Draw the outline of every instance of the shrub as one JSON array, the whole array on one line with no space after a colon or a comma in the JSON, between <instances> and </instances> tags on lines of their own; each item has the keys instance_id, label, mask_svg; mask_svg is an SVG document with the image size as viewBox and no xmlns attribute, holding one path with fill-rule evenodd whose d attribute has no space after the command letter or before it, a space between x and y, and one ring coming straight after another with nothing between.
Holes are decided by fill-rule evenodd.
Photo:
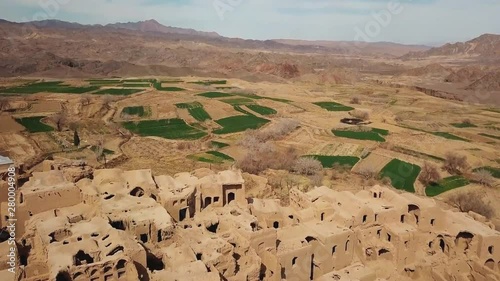
<instances>
[{"instance_id":1,"label":"shrub","mask_svg":"<svg viewBox=\"0 0 500 281\"><path fill-rule=\"evenodd\" d=\"M455 175L460 175L467 171L469 169L469 165L467 161L467 157L466 156L462 156L452 152L448 152L445 157L445 161L443 167L443 169L449 172L450 174Z\"/></svg>"},{"instance_id":2,"label":"shrub","mask_svg":"<svg viewBox=\"0 0 500 281\"><path fill-rule=\"evenodd\" d=\"M63 127L66 125L67 121L67 116L64 111L51 116L50 118L52 122L54 122L56 126L58 131L62 131Z\"/></svg>"},{"instance_id":3,"label":"shrub","mask_svg":"<svg viewBox=\"0 0 500 281\"><path fill-rule=\"evenodd\" d=\"M353 97L350 102L352 104L359 104L361 103L359 97Z\"/></svg>"},{"instance_id":4,"label":"shrub","mask_svg":"<svg viewBox=\"0 0 500 281\"><path fill-rule=\"evenodd\" d=\"M90 104L92 99L91 96L92 95L86 94L82 94L81 96L80 103L84 106L85 106Z\"/></svg>"},{"instance_id":5,"label":"shrub","mask_svg":"<svg viewBox=\"0 0 500 281\"><path fill-rule=\"evenodd\" d=\"M449 197L447 201L449 204L458 209L462 212L467 212L471 211L479 214L487 218L491 218L495 212L491 205L484 202L482 197L477 192L471 191L463 192L457 193Z\"/></svg>"},{"instance_id":6,"label":"shrub","mask_svg":"<svg viewBox=\"0 0 500 281\"><path fill-rule=\"evenodd\" d=\"M307 157L302 157L298 159L297 159L294 164L292 170L293 168L293 172L303 175L314 175L319 172L322 171L323 167L320 161L313 158Z\"/></svg>"},{"instance_id":7,"label":"shrub","mask_svg":"<svg viewBox=\"0 0 500 281\"><path fill-rule=\"evenodd\" d=\"M365 121L370 119L370 116L368 112L360 110L355 110L351 112L350 111L350 115L356 118L357 118L361 119Z\"/></svg>"},{"instance_id":8,"label":"shrub","mask_svg":"<svg viewBox=\"0 0 500 281\"><path fill-rule=\"evenodd\" d=\"M358 172L363 178L368 180L369 179L373 179L377 178L378 174L378 170L373 167L367 167L360 169Z\"/></svg>"},{"instance_id":9,"label":"shrub","mask_svg":"<svg viewBox=\"0 0 500 281\"><path fill-rule=\"evenodd\" d=\"M259 143L251 147L245 157L237 163L237 166L245 172L253 174L257 174L267 169L286 170L291 171L298 155L294 148L289 148L285 150L278 150L270 141L265 143Z\"/></svg>"},{"instance_id":10,"label":"shrub","mask_svg":"<svg viewBox=\"0 0 500 281\"><path fill-rule=\"evenodd\" d=\"M422 168L422 170L418 178L421 183L425 186L426 186L432 183L436 183L441 180L441 177L438 171L437 167L427 162L425 162Z\"/></svg>"},{"instance_id":11,"label":"shrub","mask_svg":"<svg viewBox=\"0 0 500 281\"><path fill-rule=\"evenodd\" d=\"M461 121L463 122L462 123L466 125L472 125L472 123L470 119L465 119Z\"/></svg>"}]
</instances>

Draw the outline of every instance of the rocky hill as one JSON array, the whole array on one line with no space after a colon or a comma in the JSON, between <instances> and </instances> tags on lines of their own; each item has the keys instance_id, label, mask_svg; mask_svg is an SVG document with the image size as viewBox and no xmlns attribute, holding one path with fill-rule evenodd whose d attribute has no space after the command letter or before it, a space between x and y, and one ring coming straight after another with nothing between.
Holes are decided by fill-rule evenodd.
<instances>
[{"instance_id":1,"label":"rocky hill","mask_svg":"<svg viewBox=\"0 0 500 281\"><path fill-rule=\"evenodd\" d=\"M426 51L420 52L412 52L407 54L402 57L403 59L422 58L434 56L478 56L489 57L493 56L496 57L500 56L500 35L492 34L485 34L466 42L450 43L444 45L440 47L430 49Z\"/></svg>"},{"instance_id":2,"label":"rocky hill","mask_svg":"<svg viewBox=\"0 0 500 281\"><path fill-rule=\"evenodd\" d=\"M180 34L200 36L204 36L208 37L217 38L222 37L215 32L205 32L199 31L192 29L181 28L168 26L164 26L155 20L151 19L151 20L136 22L121 23L109 24L105 27L117 28L121 28L131 30L146 32L156 32L167 33Z\"/></svg>"}]
</instances>

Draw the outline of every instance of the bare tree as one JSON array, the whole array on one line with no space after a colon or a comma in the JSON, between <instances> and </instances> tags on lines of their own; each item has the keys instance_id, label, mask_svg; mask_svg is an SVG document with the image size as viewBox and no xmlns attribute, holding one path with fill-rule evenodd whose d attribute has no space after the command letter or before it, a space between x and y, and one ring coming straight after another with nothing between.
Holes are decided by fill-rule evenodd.
<instances>
[{"instance_id":1,"label":"bare tree","mask_svg":"<svg viewBox=\"0 0 500 281\"><path fill-rule=\"evenodd\" d=\"M92 100L91 95L89 94L82 94L81 96L80 103L84 106L90 105L90 104Z\"/></svg>"},{"instance_id":2,"label":"bare tree","mask_svg":"<svg viewBox=\"0 0 500 281\"><path fill-rule=\"evenodd\" d=\"M55 123L58 131L62 131L63 127L66 125L67 121L67 116L65 112L63 111L61 112L51 116L51 120Z\"/></svg>"},{"instance_id":3,"label":"bare tree","mask_svg":"<svg viewBox=\"0 0 500 281\"><path fill-rule=\"evenodd\" d=\"M443 167L443 168L451 174L456 175L460 175L467 171L470 167L467 161L467 157L459 155L453 152L448 152L445 156L445 161Z\"/></svg>"},{"instance_id":4,"label":"bare tree","mask_svg":"<svg viewBox=\"0 0 500 281\"><path fill-rule=\"evenodd\" d=\"M366 167L359 170L358 173L360 175L365 179L374 179L378 177L379 171L374 167Z\"/></svg>"},{"instance_id":5,"label":"bare tree","mask_svg":"<svg viewBox=\"0 0 500 281\"><path fill-rule=\"evenodd\" d=\"M476 182L480 184L485 186L492 187L495 181L495 179L490 171L483 169L477 171L471 175L471 180Z\"/></svg>"},{"instance_id":6,"label":"bare tree","mask_svg":"<svg viewBox=\"0 0 500 281\"><path fill-rule=\"evenodd\" d=\"M467 212L471 211L482 215L487 218L491 218L495 212L491 205L483 201L483 197L476 192L472 191L462 192L454 194L448 198L447 202L454 207L458 208L462 212Z\"/></svg>"},{"instance_id":7,"label":"bare tree","mask_svg":"<svg viewBox=\"0 0 500 281\"><path fill-rule=\"evenodd\" d=\"M437 183L441 178L437 167L427 162L425 162L422 168L422 170L419 176L419 181L425 186L426 186L432 183Z\"/></svg>"},{"instance_id":8,"label":"bare tree","mask_svg":"<svg viewBox=\"0 0 500 281\"><path fill-rule=\"evenodd\" d=\"M308 157L301 157L296 160L293 166L293 171L299 174L304 175L314 175L319 172L322 171L323 167L321 163L321 162L316 159Z\"/></svg>"},{"instance_id":9,"label":"bare tree","mask_svg":"<svg viewBox=\"0 0 500 281\"><path fill-rule=\"evenodd\" d=\"M102 100L104 105L107 109L111 109L112 106L111 106L113 102L114 102L118 99L117 98L111 95L107 94L102 97Z\"/></svg>"},{"instance_id":10,"label":"bare tree","mask_svg":"<svg viewBox=\"0 0 500 281\"><path fill-rule=\"evenodd\" d=\"M94 152L96 156L96 160L99 162L103 161L104 163L104 167L106 168L107 161L106 156L104 145L105 142L103 137L99 137L96 142L95 149L94 147Z\"/></svg>"},{"instance_id":11,"label":"bare tree","mask_svg":"<svg viewBox=\"0 0 500 281\"><path fill-rule=\"evenodd\" d=\"M10 109L11 107L11 105L9 99L6 97L0 97L0 111L4 111Z\"/></svg>"}]
</instances>

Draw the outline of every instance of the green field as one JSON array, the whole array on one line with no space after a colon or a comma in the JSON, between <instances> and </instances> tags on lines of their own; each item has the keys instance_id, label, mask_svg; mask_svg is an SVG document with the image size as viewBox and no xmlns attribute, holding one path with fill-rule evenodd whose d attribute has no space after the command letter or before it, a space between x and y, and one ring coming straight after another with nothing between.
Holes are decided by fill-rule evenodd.
<instances>
[{"instance_id":1,"label":"green field","mask_svg":"<svg viewBox=\"0 0 500 281\"><path fill-rule=\"evenodd\" d=\"M45 124L41 122L41 119L45 117L46 116L39 116L35 117L15 118L16 122L17 122L23 126L31 133L45 132L49 132L54 130L52 127Z\"/></svg>"},{"instance_id":2,"label":"green field","mask_svg":"<svg viewBox=\"0 0 500 281\"><path fill-rule=\"evenodd\" d=\"M176 104L176 107L184 109L188 109L189 112L191 116L192 116L197 120L202 122L206 120L210 120L212 119L210 115L206 112L201 103L197 102L194 102L190 103L182 103Z\"/></svg>"},{"instance_id":3,"label":"green field","mask_svg":"<svg viewBox=\"0 0 500 281\"><path fill-rule=\"evenodd\" d=\"M219 164L225 162L233 162L234 160L233 158L223 153L215 151L207 151L209 152L195 154L193 155L189 155L188 158L191 159L202 162L211 163L215 163Z\"/></svg>"},{"instance_id":4,"label":"green field","mask_svg":"<svg viewBox=\"0 0 500 281\"><path fill-rule=\"evenodd\" d=\"M444 132L432 132L432 134L438 136L448 139L453 140L457 140L461 141L470 142L469 140L459 137L450 133Z\"/></svg>"},{"instance_id":5,"label":"green field","mask_svg":"<svg viewBox=\"0 0 500 281\"><path fill-rule=\"evenodd\" d=\"M159 82L164 83L173 84L178 83L182 83L185 81L181 80L163 80Z\"/></svg>"},{"instance_id":6,"label":"green field","mask_svg":"<svg viewBox=\"0 0 500 281\"><path fill-rule=\"evenodd\" d=\"M348 138L362 140L368 140L380 142L385 142L385 140L377 131L371 130L373 131L363 132L354 131L342 130L332 130L333 134L338 137Z\"/></svg>"},{"instance_id":7,"label":"green field","mask_svg":"<svg viewBox=\"0 0 500 281\"><path fill-rule=\"evenodd\" d=\"M461 176L452 176L443 179L438 183L436 184L427 186L425 191L427 196L431 197L436 196L450 190L468 185L469 184L468 180Z\"/></svg>"},{"instance_id":8,"label":"green field","mask_svg":"<svg viewBox=\"0 0 500 281\"><path fill-rule=\"evenodd\" d=\"M229 104L234 106L241 105L247 105L254 104L254 102L252 99L246 98L232 98L228 99L223 99L219 101L221 101Z\"/></svg>"},{"instance_id":9,"label":"green field","mask_svg":"<svg viewBox=\"0 0 500 281\"><path fill-rule=\"evenodd\" d=\"M89 82L90 85L94 85L99 86L119 85L122 83L121 80L99 80L93 79L91 80L86 80L84 81Z\"/></svg>"},{"instance_id":10,"label":"green field","mask_svg":"<svg viewBox=\"0 0 500 281\"><path fill-rule=\"evenodd\" d=\"M380 175L381 178L387 177L391 179L391 183L393 187L411 192L415 192L414 187L414 183L420 173L421 169L418 165L411 164L397 159L393 159L381 170Z\"/></svg>"},{"instance_id":11,"label":"green field","mask_svg":"<svg viewBox=\"0 0 500 281\"><path fill-rule=\"evenodd\" d=\"M12 94L31 94L43 92L56 93L60 93L79 94L94 91L100 88L97 86L75 87L63 84L63 82L59 81L53 81L51 82L39 82L27 84L20 86L8 88L2 90L3 93Z\"/></svg>"},{"instance_id":12,"label":"green field","mask_svg":"<svg viewBox=\"0 0 500 281\"><path fill-rule=\"evenodd\" d=\"M497 136L484 133L479 133L479 135L495 139L500 140L500 136Z\"/></svg>"},{"instance_id":13,"label":"green field","mask_svg":"<svg viewBox=\"0 0 500 281\"><path fill-rule=\"evenodd\" d=\"M135 106L133 107L127 107L123 108L122 113L122 114L135 115L141 117L143 117L149 115L148 112L149 111L142 106Z\"/></svg>"},{"instance_id":14,"label":"green field","mask_svg":"<svg viewBox=\"0 0 500 281\"><path fill-rule=\"evenodd\" d=\"M331 102L315 102L317 103L312 103L323 108L329 111L350 111L354 109L354 108L340 104L341 103Z\"/></svg>"},{"instance_id":15,"label":"green field","mask_svg":"<svg viewBox=\"0 0 500 281\"><path fill-rule=\"evenodd\" d=\"M209 98L216 98L227 97L234 96L231 94L220 92L206 92L204 93L198 94L198 96L201 96Z\"/></svg>"},{"instance_id":16,"label":"green field","mask_svg":"<svg viewBox=\"0 0 500 281\"><path fill-rule=\"evenodd\" d=\"M343 166L348 166L352 168L357 162L359 162L360 158L352 156L336 156L316 155L307 155L303 157L310 157L316 159L321 162L324 168L332 168L335 164Z\"/></svg>"},{"instance_id":17,"label":"green field","mask_svg":"<svg viewBox=\"0 0 500 281\"><path fill-rule=\"evenodd\" d=\"M370 131L375 132L381 135L385 136L389 135L389 131L384 129L375 128L371 128L373 129Z\"/></svg>"},{"instance_id":18,"label":"green field","mask_svg":"<svg viewBox=\"0 0 500 281\"><path fill-rule=\"evenodd\" d=\"M142 78L138 79L126 79L121 81L124 82L134 82L132 83L139 82L144 82L153 83L157 82L157 80L152 78Z\"/></svg>"},{"instance_id":19,"label":"green field","mask_svg":"<svg viewBox=\"0 0 500 281\"><path fill-rule=\"evenodd\" d=\"M215 134L226 134L240 132L244 131L248 129L257 129L269 122L269 120L250 115L245 115L243 116L234 116L221 119L214 121L217 123L223 127L223 128L214 131Z\"/></svg>"},{"instance_id":20,"label":"green field","mask_svg":"<svg viewBox=\"0 0 500 281\"><path fill-rule=\"evenodd\" d=\"M153 85L156 90L161 91L175 92L180 91L185 91L185 89L177 87L162 87L162 83L160 82L153 82Z\"/></svg>"},{"instance_id":21,"label":"green field","mask_svg":"<svg viewBox=\"0 0 500 281\"><path fill-rule=\"evenodd\" d=\"M472 171L476 172L480 170L484 170L489 171L492 175L492 176L496 178L500 178L500 168L490 167L491 166L486 166L484 167L476 168Z\"/></svg>"},{"instance_id":22,"label":"green field","mask_svg":"<svg viewBox=\"0 0 500 281\"><path fill-rule=\"evenodd\" d=\"M214 146L218 147L219 149L221 148L228 147L229 145L229 144L217 141L211 141L211 145Z\"/></svg>"},{"instance_id":23,"label":"green field","mask_svg":"<svg viewBox=\"0 0 500 281\"><path fill-rule=\"evenodd\" d=\"M126 122L122 125L127 129L133 132L142 136L153 136L162 137L168 139L185 139L189 140L200 139L208 134L198 129L192 127L185 123L185 121L181 119L164 119L160 120L151 120L136 122Z\"/></svg>"},{"instance_id":24,"label":"green field","mask_svg":"<svg viewBox=\"0 0 500 281\"><path fill-rule=\"evenodd\" d=\"M234 105L233 108L237 111L242 113L246 115L251 115L255 116L255 114L244 109L240 106L238 105Z\"/></svg>"},{"instance_id":25,"label":"green field","mask_svg":"<svg viewBox=\"0 0 500 281\"><path fill-rule=\"evenodd\" d=\"M103 89L92 94L101 95L130 95L144 91L141 89Z\"/></svg>"},{"instance_id":26,"label":"green field","mask_svg":"<svg viewBox=\"0 0 500 281\"><path fill-rule=\"evenodd\" d=\"M452 126L458 128L473 128L477 127L477 126L471 123L465 122L461 122L463 123L451 123Z\"/></svg>"},{"instance_id":27,"label":"green field","mask_svg":"<svg viewBox=\"0 0 500 281\"><path fill-rule=\"evenodd\" d=\"M272 115L277 113L277 111L273 109L268 107L255 104L249 104L251 105L247 105L247 106L249 109L262 115Z\"/></svg>"},{"instance_id":28,"label":"green field","mask_svg":"<svg viewBox=\"0 0 500 281\"><path fill-rule=\"evenodd\" d=\"M122 84L123 87L140 88L146 88L150 87L150 84L148 83L126 83Z\"/></svg>"},{"instance_id":29,"label":"green field","mask_svg":"<svg viewBox=\"0 0 500 281\"><path fill-rule=\"evenodd\" d=\"M211 81L207 80L208 81L202 81L190 82L188 83L194 84L210 86L211 85L223 85L227 84L227 80L215 80Z\"/></svg>"}]
</instances>

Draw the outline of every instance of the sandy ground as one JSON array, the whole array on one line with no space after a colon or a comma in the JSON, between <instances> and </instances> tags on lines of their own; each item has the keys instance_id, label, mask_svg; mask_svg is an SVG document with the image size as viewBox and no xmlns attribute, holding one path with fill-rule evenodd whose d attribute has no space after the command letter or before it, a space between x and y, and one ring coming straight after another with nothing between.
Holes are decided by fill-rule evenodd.
<instances>
[{"instance_id":1,"label":"sandy ground","mask_svg":"<svg viewBox=\"0 0 500 281\"><path fill-rule=\"evenodd\" d=\"M24 130L24 127L15 121L11 116L5 115L0 115L0 133L12 133L19 132Z\"/></svg>"}]
</instances>

